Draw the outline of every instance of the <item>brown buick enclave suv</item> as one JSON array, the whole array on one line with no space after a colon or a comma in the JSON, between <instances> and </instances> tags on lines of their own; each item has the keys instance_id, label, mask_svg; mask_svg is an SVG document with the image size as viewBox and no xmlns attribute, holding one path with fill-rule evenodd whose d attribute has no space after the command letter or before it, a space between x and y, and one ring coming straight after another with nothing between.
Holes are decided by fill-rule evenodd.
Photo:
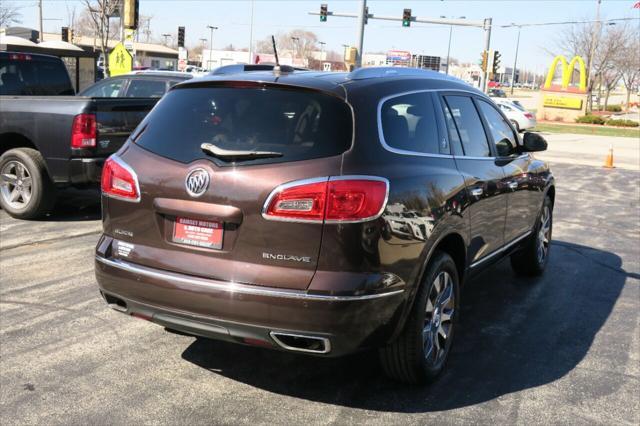
<instances>
[{"instance_id":1,"label":"brown buick enclave suv","mask_svg":"<svg viewBox=\"0 0 640 426\"><path fill-rule=\"evenodd\" d=\"M455 333L462 283L474 273L508 255L516 272L531 275L543 273L549 254L555 188L550 168L529 153L546 149L546 142L538 134L526 133L522 140L490 98L458 80L434 72L393 68L369 68L347 73L256 71L196 79L174 86L131 135L128 143L106 162L102 178L103 233L96 248L96 274L102 296L113 309L192 335L324 356L337 356L367 348L378 348L383 368L389 376L408 382L421 382L434 378L444 366Z\"/></svg>"}]
</instances>

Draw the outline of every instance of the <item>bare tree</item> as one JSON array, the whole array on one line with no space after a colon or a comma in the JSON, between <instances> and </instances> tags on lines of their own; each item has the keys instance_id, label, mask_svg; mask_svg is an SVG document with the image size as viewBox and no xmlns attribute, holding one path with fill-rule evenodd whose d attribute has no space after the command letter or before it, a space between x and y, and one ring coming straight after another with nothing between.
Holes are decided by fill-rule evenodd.
<instances>
[{"instance_id":1,"label":"bare tree","mask_svg":"<svg viewBox=\"0 0 640 426\"><path fill-rule=\"evenodd\" d=\"M275 37L277 46L279 52L286 50L294 52L295 57L302 58L305 62L311 57L311 53L317 49L318 36L315 33L301 29L295 29L286 33L279 32ZM270 36L256 43L256 51L261 53L272 52L273 49L272 45L271 36Z\"/></svg>"},{"instance_id":2,"label":"bare tree","mask_svg":"<svg viewBox=\"0 0 640 426\"><path fill-rule=\"evenodd\" d=\"M631 93L638 90L640 85L640 39L638 38L638 34L633 31L629 31L623 51L617 58L616 62L616 66L621 75L621 78L626 90L626 111L628 111L629 107Z\"/></svg>"},{"instance_id":3,"label":"bare tree","mask_svg":"<svg viewBox=\"0 0 640 426\"><path fill-rule=\"evenodd\" d=\"M110 17L114 15L120 4L119 0L97 0L93 1L89 0L82 0L85 6L85 10L90 19L89 21L95 37L97 37L100 44L101 51L104 58L105 76L109 76L108 46L109 36L111 32L110 25Z\"/></svg>"},{"instance_id":4,"label":"bare tree","mask_svg":"<svg viewBox=\"0 0 640 426\"><path fill-rule=\"evenodd\" d=\"M556 43L561 52L570 57L577 55L583 57L586 61L588 104L589 111L592 107L591 98L596 82L603 78L603 73L611 68L615 59L624 47L625 39L623 35L626 31L625 26L619 26L603 25L596 23L577 24L562 30Z\"/></svg>"},{"instance_id":5,"label":"bare tree","mask_svg":"<svg viewBox=\"0 0 640 426\"><path fill-rule=\"evenodd\" d=\"M11 4L12 3L2 2L0 5L0 27L5 27L11 24L17 23L21 23L21 19L22 15L19 11L19 8Z\"/></svg>"}]
</instances>

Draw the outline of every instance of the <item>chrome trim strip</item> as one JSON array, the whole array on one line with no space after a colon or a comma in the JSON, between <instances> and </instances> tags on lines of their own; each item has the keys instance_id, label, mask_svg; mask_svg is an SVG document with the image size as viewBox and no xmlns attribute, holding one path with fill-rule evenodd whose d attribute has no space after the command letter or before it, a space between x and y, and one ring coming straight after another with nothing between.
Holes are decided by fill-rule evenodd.
<instances>
[{"instance_id":1,"label":"chrome trim strip","mask_svg":"<svg viewBox=\"0 0 640 426\"><path fill-rule=\"evenodd\" d=\"M283 348L291 351L295 351L309 353L325 354L330 352L331 348L330 340L327 338L300 334L286 333L277 332L271 331L270 336L279 346ZM324 346L324 351L317 350L298 348L294 347L284 344L281 340L277 338L278 335L282 336L299 337L303 338L319 340L323 342Z\"/></svg>"},{"instance_id":2,"label":"chrome trim strip","mask_svg":"<svg viewBox=\"0 0 640 426\"><path fill-rule=\"evenodd\" d=\"M261 214L264 219L268 220L295 223L338 224L361 223L377 219L383 214L386 207L389 196L390 188L390 183L388 179L382 177L366 175L345 175L341 176L329 176L314 178L293 181L278 186L270 193L263 205ZM302 185L321 182L331 181L348 180L347 179L380 181L386 183L386 193L384 202L379 212L375 215L363 219L353 220L324 220L302 219L274 217L267 215L266 211L272 200L278 193L285 189Z\"/></svg>"},{"instance_id":3,"label":"chrome trim strip","mask_svg":"<svg viewBox=\"0 0 640 426\"><path fill-rule=\"evenodd\" d=\"M523 239L530 235L532 231L528 231L516 238L506 245L500 248L478 260L470 265L471 269L490 259L502 252L505 251Z\"/></svg>"},{"instance_id":4,"label":"chrome trim strip","mask_svg":"<svg viewBox=\"0 0 640 426\"><path fill-rule=\"evenodd\" d=\"M127 198L116 195L106 193L103 191L101 191L102 195L110 198L117 199L122 201L139 203L141 199L141 194L140 190L138 177L135 171L116 154L112 154L107 160L110 158L130 173L134 179L136 188L136 191L138 195L136 199Z\"/></svg>"},{"instance_id":5,"label":"chrome trim strip","mask_svg":"<svg viewBox=\"0 0 640 426\"><path fill-rule=\"evenodd\" d=\"M208 279L194 277L163 271L129 263L116 259L107 259L100 256L94 256L97 261L104 264L127 272L152 278L173 281L185 284L200 286L212 290L220 291L228 293L235 293L260 296L284 298L317 301L357 301L381 298L403 293L404 289L396 290L384 293L371 294L365 295L339 296L312 294L298 290L291 290L277 289L270 287L261 287L229 282L224 282Z\"/></svg>"}]
</instances>

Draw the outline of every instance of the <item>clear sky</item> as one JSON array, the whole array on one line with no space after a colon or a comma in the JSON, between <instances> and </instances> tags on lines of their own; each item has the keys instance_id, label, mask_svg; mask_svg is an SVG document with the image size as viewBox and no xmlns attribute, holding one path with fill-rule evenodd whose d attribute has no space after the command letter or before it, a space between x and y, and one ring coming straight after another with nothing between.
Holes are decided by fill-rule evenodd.
<instances>
[{"instance_id":1,"label":"clear sky","mask_svg":"<svg viewBox=\"0 0 640 426\"><path fill-rule=\"evenodd\" d=\"M414 17L464 17L475 20L493 17L494 29L491 42L492 49L501 51L504 63L508 66L514 62L517 29L500 27L500 25L595 19L596 0L464 1L445 0L423 1L396 0L370 1L368 3L370 14L402 16L403 8L411 8ZM186 45L196 44L200 38L209 38L208 25L220 27L214 34L214 47L220 48L231 43L239 48L249 45L250 1L176 0L140 0L140 13L153 16L151 28L155 36L164 33L176 33L178 25L186 26ZM354 45L356 41L356 19L329 17L328 22L321 23L318 16L307 15L309 11L319 11L320 3L328 3L330 12L356 12L359 2L328 0L306 1L284 1L254 0L254 40L262 39L271 34L296 28L304 28L314 32L326 43L326 49L342 51L342 44ZM391 49L408 50L415 53L446 57L449 32L449 26L412 23L411 28L402 28L401 22L370 20L366 27L364 47L365 52L384 51ZM543 72L551 58L544 48L553 51L563 27L559 26L522 28L518 65ZM451 55L463 61L477 61L483 48L483 31L475 28L453 27ZM80 0L43 0L44 18L53 19L44 22L46 32L59 32L62 25L68 23L68 11L75 7L79 11L83 8ZM640 18L640 9L632 9L637 0L602 0L601 15L602 19L623 18ZM10 2L21 7L23 25L37 28L37 9L35 0L20 0ZM638 28L640 37L639 20L628 23Z\"/></svg>"}]
</instances>

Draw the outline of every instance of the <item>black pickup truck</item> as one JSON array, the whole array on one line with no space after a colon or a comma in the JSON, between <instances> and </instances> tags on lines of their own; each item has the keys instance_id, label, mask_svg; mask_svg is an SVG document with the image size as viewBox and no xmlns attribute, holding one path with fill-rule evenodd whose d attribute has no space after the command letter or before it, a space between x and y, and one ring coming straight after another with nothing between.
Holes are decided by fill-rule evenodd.
<instances>
[{"instance_id":1,"label":"black pickup truck","mask_svg":"<svg viewBox=\"0 0 640 426\"><path fill-rule=\"evenodd\" d=\"M112 98L76 96L62 59L53 56L12 52L0 52L0 204L7 213L16 218L27 219L38 217L49 211L55 202L57 189L68 186L81 187L96 186L100 180L102 165L105 159L120 148L138 124L154 106L159 98L116 97Z\"/></svg>"}]
</instances>

